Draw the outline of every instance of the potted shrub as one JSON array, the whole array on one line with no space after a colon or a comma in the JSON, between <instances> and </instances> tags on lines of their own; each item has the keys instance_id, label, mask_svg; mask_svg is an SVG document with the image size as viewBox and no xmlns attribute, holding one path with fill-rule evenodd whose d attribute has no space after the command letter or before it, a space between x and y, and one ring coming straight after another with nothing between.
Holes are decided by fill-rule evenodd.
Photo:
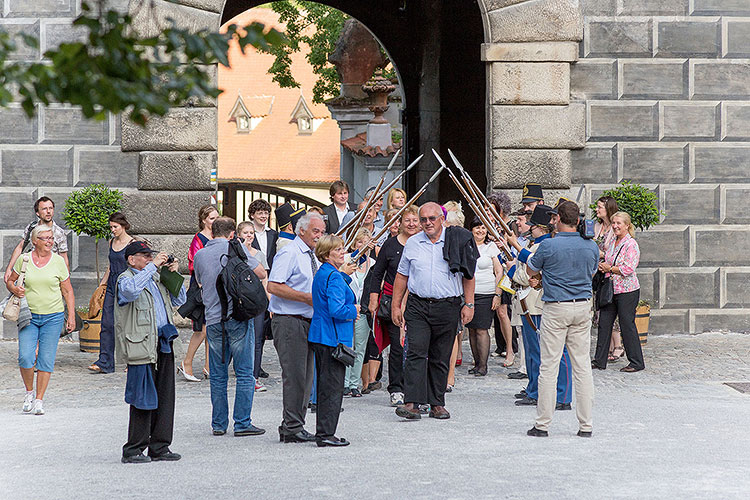
<instances>
[{"instance_id":1,"label":"potted shrub","mask_svg":"<svg viewBox=\"0 0 750 500\"><path fill-rule=\"evenodd\" d=\"M657 204L657 194L642 186L626 180L616 187L605 191L600 196L612 196L618 204L618 210L629 213L633 226L643 231L658 223L660 214ZM636 309L636 322L641 344L645 344L647 339L651 305L645 300L640 300ZM589 206L595 213L596 201Z\"/></svg>"},{"instance_id":2,"label":"potted shrub","mask_svg":"<svg viewBox=\"0 0 750 500\"><path fill-rule=\"evenodd\" d=\"M82 189L75 191L67 198L63 214L63 218L68 228L78 235L85 234L95 239L95 262L97 277L97 283L101 281L98 251L98 244L100 239L108 240L111 236L109 225L109 218L112 213L121 210L123 193L118 190L114 190L103 184L93 184Z\"/></svg>"}]
</instances>

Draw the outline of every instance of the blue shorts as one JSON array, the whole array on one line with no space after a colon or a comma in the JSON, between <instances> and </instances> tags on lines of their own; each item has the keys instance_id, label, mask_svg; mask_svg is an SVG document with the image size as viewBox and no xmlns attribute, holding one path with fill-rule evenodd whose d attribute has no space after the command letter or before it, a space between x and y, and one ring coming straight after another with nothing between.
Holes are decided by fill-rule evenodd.
<instances>
[{"instance_id":1,"label":"blue shorts","mask_svg":"<svg viewBox=\"0 0 750 500\"><path fill-rule=\"evenodd\" d=\"M53 372L54 365L58 343L65 319L65 312L46 314L32 314L31 323L19 331L19 349L18 360L20 368L33 368L35 363L38 371ZM37 343L39 347L38 354L36 353Z\"/></svg>"}]
</instances>

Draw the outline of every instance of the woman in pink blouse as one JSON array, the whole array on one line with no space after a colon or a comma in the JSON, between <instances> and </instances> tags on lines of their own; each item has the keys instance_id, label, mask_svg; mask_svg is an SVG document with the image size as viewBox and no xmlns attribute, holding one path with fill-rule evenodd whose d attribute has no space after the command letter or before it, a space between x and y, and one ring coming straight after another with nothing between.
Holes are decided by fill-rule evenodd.
<instances>
[{"instance_id":1,"label":"woman in pink blouse","mask_svg":"<svg viewBox=\"0 0 750 500\"><path fill-rule=\"evenodd\" d=\"M641 347L635 323L635 311L640 297L640 287L636 272L640 256L640 250L634 237L635 231L629 215L625 212L617 212L611 218L612 229L615 239L614 244L606 249L603 262L599 263L599 270L612 277L614 292L614 302L600 309L597 344L595 356L591 368L606 369L608 352L614 319L619 318L622 340L629 363L619 371L626 372L637 372L645 368Z\"/></svg>"},{"instance_id":2,"label":"woman in pink blouse","mask_svg":"<svg viewBox=\"0 0 750 500\"><path fill-rule=\"evenodd\" d=\"M601 197L597 200L596 209L596 216L598 220L595 225L594 231L595 235L595 241L599 247L600 251L600 260L603 260L606 251L613 246L616 238L612 230L611 221L612 216L618 211L617 201L611 196L606 195ZM619 323L616 320L613 326L608 356L608 362L614 362L618 360L625 355L621 336ZM598 312L596 310L594 324L598 326Z\"/></svg>"}]
</instances>

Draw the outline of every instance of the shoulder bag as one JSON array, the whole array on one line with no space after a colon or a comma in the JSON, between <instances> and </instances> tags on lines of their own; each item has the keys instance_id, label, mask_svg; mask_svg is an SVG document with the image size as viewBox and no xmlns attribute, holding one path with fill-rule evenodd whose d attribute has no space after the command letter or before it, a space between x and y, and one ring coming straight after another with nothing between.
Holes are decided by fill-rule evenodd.
<instances>
[{"instance_id":1,"label":"shoulder bag","mask_svg":"<svg viewBox=\"0 0 750 500\"><path fill-rule=\"evenodd\" d=\"M2 314L3 318L9 321L18 321L21 305L21 299L12 293L8 298ZM16 285L20 287L24 285L26 270L29 258L29 254L24 254L22 257L23 261L19 277L16 281Z\"/></svg>"},{"instance_id":2,"label":"shoulder bag","mask_svg":"<svg viewBox=\"0 0 750 500\"><path fill-rule=\"evenodd\" d=\"M343 364L348 367L354 366L356 356L356 352L350 347L338 341L338 335L336 327L335 320L331 317L334 330L336 335L337 345L331 355L333 359ZM330 278L333 273L330 273L326 281L326 288L327 290Z\"/></svg>"},{"instance_id":3,"label":"shoulder bag","mask_svg":"<svg viewBox=\"0 0 750 500\"><path fill-rule=\"evenodd\" d=\"M596 304L598 309L612 304L614 299L614 287L611 272L609 277L600 271L597 271L593 279L596 292ZM613 261L612 267L614 267L617 261L617 259L624 246L624 244L617 253Z\"/></svg>"}]
</instances>

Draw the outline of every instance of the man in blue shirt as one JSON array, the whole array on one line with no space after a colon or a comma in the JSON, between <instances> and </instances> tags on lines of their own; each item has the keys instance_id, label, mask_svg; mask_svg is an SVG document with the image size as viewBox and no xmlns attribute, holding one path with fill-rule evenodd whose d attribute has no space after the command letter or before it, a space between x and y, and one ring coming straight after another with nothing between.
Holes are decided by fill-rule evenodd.
<instances>
[{"instance_id":1,"label":"man in blue shirt","mask_svg":"<svg viewBox=\"0 0 750 500\"><path fill-rule=\"evenodd\" d=\"M419 215L423 231L409 238L404 248L394 283L392 306L392 320L395 325L402 326L406 323L408 346L404 371L404 400L406 404L396 409L396 414L407 419L421 419L418 404L428 402L431 408L428 416L438 419L447 419L451 416L445 408L444 396L446 391L450 358L460 319L463 324L470 323L474 313L474 278L468 279L462 277L460 273L453 273L444 257L445 231L443 225L445 220L441 206L433 202L428 202L420 208ZM407 287L409 292L405 311L402 315L402 303ZM462 295L466 297L462 306Z\"/></svg>"},{"instance_id":2,"label":"man in blue shirt","mask_svg":"<svg viewBox=\"0 0 750 500\"><path fill-rule=\"evenodd\" d=\"M571 201L564 201L550 213L555 215L556 237L544 240L533 255L526 249L522 249L514 237L509 237L509 241L519 252L519 261L526 263L531 276L541 273L543 288L543 304L540 332L541 363L538 383L539 387L536 424L526 433L531 436L547 437L556 402L556 385L561 357L566 346L571 360L576 396L576 412L579 423L578 436L591 437L592 430L593 381L589 356L590 346L592 278L597 268L599 257L598 246L591 240L585 240L578 234L579 207Z\"/></svg>"},{"instance_id":3,"label":"man in blue shirt","mask_svg":"<svg viewBox=\"0 0 750 500\"><path fill-rule=\"evenodd\" d=\"M251 424L251 414L255 385L253 373L255 352L254 321L238 321L232 318L232 300L228 300L227 320L224 324L226 335L226 345L221 322L222 316L221 303L216 286L217 277L226 263L226 256L229 250L229 239L233 238L236 230L235 221L228 217L219 217L214 222L212 228L213 238L194 255L194 275L202 290L202 298L205 309L207 340L209 347L209 361L212 410L212 429L214 435L225 435L228 425L228 406L227 391L229 362L233 361L236 380L235 401L233 415L235 436L262 435L266 431ZM249 266L260 279L265 279L266 272L262 265L250 255L246 247L242 245Z\"/></svg>"}]
</instances>

